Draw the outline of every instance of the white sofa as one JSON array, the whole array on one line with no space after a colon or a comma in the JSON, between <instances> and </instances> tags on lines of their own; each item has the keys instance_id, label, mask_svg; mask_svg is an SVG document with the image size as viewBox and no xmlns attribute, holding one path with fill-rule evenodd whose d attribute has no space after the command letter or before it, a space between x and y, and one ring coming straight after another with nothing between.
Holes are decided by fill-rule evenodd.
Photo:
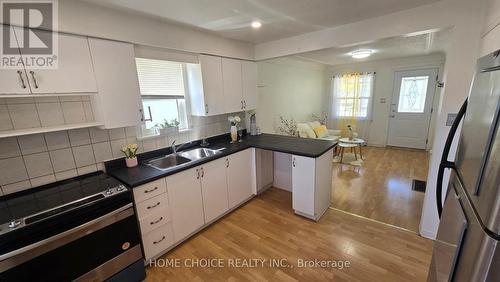
<instances>
[{"instance_id":1,"label":"white sofa","mask_svg":"<svg viewBox=\"0 0 500 282\"><path fill-rule=\"evenodd\" d=\"M320 138L317 137L313 129L313 128L317 127L321 125L320 122L316 121L311 121L313 122L299 123L297 125L297 129L299 137L306 138L314 138L326 140L336 141L341 138L341 131L339 130L334 130L328 129L328 135L324 137Z\"/></svg>"}]
</instances>

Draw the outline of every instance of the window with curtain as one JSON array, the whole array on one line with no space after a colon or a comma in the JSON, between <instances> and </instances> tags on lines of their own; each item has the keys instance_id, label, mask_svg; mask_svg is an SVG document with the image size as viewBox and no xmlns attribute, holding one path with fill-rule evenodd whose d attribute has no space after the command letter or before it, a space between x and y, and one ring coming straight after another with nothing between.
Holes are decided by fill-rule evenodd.
<instances>
[{"instance_id":1,"label":"window with curtain","mask_svg":"<svg viewBox=\"0 0 500 282\"><path fill-rule=\"evenodd\" d=\"M352 73L336 76L334 77L333 86L333 116L339 118L346 118L369 119L371 114L371 106L373 87L373 73L368 73L364 74L358 73Z\"/></svg>"},{"instance_id":2,"label":"window with curtain","mask_svg":"<svg viewBox=\"0 0 500 282\"><path fill-rule=\"evenodd\" d=\"M358 137L367 139L369 135L373 94L374 77L374 73L350 73L335 76L332 81L332 86L330 119L330 127L341 130L341 135L345 137L349 136L348 125L350 126Z\"/></svg>"},{"instance_id":3,"label":"window with curtain","mask_svg":"<svg viewBox=\"0 0 500 282\"><path fill-rule=\"evenodd\" d=\"M175 119L180 123L178 128L183 129L188 128L188 123L186 109L184 74L184 64L179 62L175 62L163 60L140 58L136 58L136 62L140 89L145 117L146 121L144 127L145 135L153 135L157 133L154 129L156 124L163 123L164 120L171 121Z\"/></svg>"}]
</instances>

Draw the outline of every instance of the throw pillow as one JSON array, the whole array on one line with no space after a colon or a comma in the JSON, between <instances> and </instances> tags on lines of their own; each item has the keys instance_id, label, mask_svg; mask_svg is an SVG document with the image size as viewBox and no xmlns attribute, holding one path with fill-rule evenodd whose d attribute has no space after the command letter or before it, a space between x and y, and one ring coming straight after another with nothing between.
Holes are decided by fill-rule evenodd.
<instances>
[{"instance_id":1,"label":"throw pillow","mask_svg":"<svg viewBox=\"0 0 500 282\"><path fill-rule=\"evenodd\" d=\"M326 137L328 135L328 131L325 125L321 125L321 126L316 127L313 129L316 134L317 137L320 138Z\"/></svg>"}]
</instances>

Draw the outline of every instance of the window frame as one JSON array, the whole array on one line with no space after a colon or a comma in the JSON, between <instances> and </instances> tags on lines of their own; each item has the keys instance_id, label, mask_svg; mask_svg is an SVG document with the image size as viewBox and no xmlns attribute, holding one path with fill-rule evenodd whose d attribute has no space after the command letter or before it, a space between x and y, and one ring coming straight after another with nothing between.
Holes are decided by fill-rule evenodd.
<instances>
[{"instance_id":1,"label":"window frame","mask_svg":"<svg viewBox=\"0 0 500 282\"><path fill-rule=\"evenodd\" d=\"M187 73L186 62L175 61L164 59L150 58L143 56L136 56L135 59L139 58L143 59L154 60L166 61L170 62L179 63L182 69L182 75L184 92L184 96L178 95L144 95L140 94L144 115L144 120L140 126L140 138L143 139L152 138L164 136L154 129L154 126L147 128L146 125L147 122L153 120L147 120L152 118L150 114L150 110L145 107L143 100L152 99L160 99L175 100L177 108L177 112L178 120L181 121L180 117L182 110L179 109L179 100L184 100L185 107L184 111L185 117L185 126L179 125L179 132L184 132L190 130L192 125L190 104L189 93L189 89Z\"/></svg>"},{"instance_id":2,"label":"window frame","mask_svg":"<svg viewBox=\"0 0 500 282\"><path fill-rule=\"evenodd\" d=\"M335 93L336 88L335 84L336 82L336 78L340 78L344 75L347 75L351 73L338 74L334 76L333 82L332 93L334 107L333 108L333 114L335 118L345 119L350 118L354 118L362 120L371 120L373 101L375 89L375 78L376 72L366 72L364 73L360 73L360 75L370 75L369 90L368 96L350 97L346 95L341 97L337 95L339 93ZM361 100L366 100L367 104L366 115L352 115L354 116L346 115L338 115L347 111L340 111L341 101L348 101L348 100L352 101L352 104L356 103L356 99L361 106Z\"/></svg>"}]
</instances>

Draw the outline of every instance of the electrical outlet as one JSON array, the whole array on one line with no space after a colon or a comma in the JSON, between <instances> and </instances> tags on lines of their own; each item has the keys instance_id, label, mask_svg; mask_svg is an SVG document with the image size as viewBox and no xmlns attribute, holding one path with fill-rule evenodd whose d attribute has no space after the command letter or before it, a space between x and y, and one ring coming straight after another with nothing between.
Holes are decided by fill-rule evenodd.
<instances>
[{"instance_id":1,"label":"electrical outlet","mask_svg":"<svg viewBox=\"0 0 500 282\"><path fill-rule=\"evenodd\" d=\"M457 113L448 113L447 117L446 126L452 126L452 125L454 121L457 116Z\"/></svg>"},{"instance_id":2,"label":"electrical outlet","mask_svg":"<svg viewBox=\"0 0 500 282\"><path fill-rule=\"evenodd\" d=\"M379 102L382 103L386 103L386 98L380 98Z\"/></svg>"}]
</instances>

